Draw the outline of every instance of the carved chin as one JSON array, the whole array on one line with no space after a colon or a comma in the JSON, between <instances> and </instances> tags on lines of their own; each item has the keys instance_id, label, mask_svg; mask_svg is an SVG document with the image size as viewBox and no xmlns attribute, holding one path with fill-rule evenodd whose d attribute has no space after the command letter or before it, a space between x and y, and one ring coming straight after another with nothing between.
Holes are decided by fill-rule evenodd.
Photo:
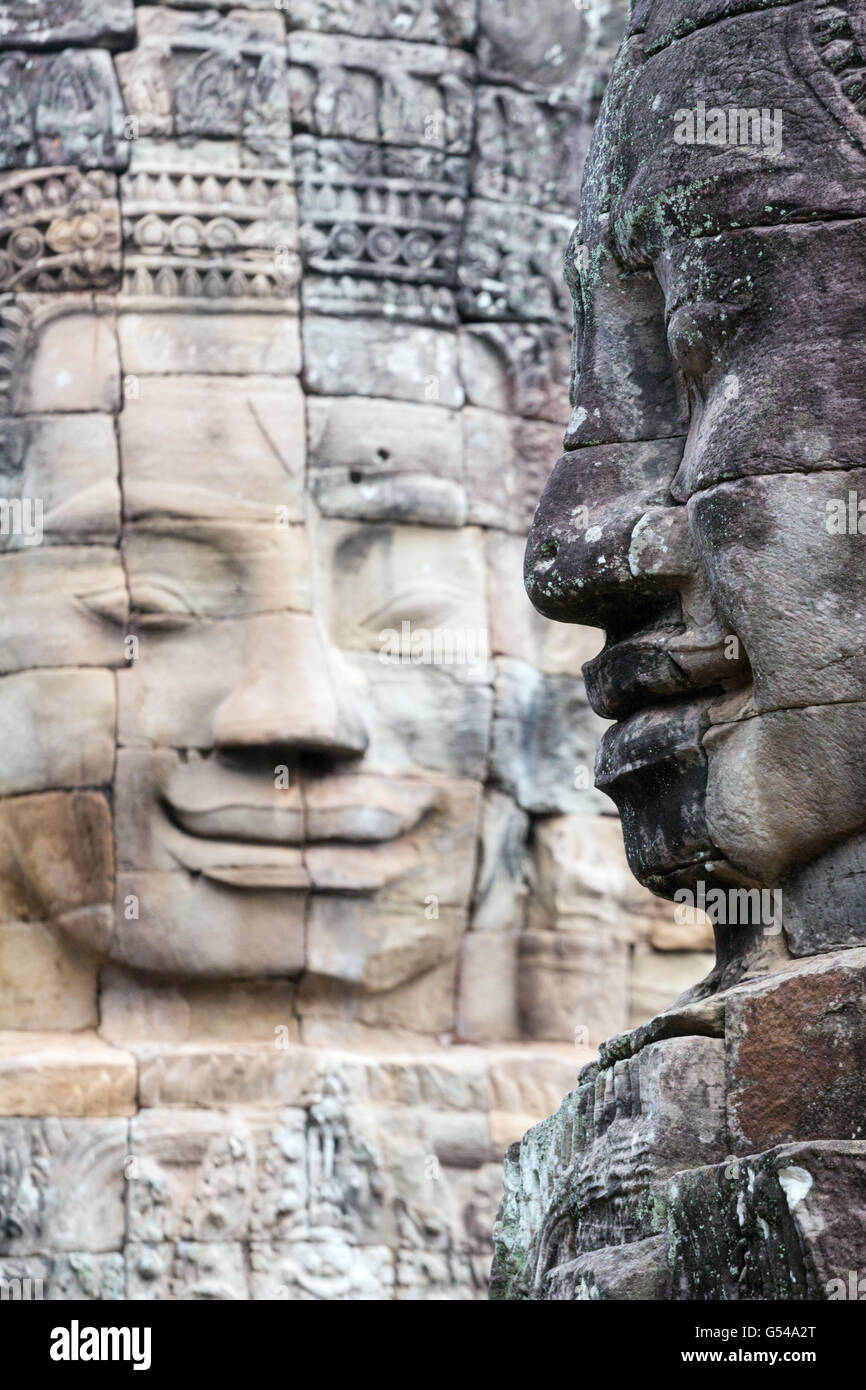
<instances>
[{"instance_id":1,"label":"carved chin","mask_svg":"<svg viewBox=\"0 0 866 1390\"><path fill-rule=\"evenodd\" d=\"M692 702L667 705L638 713L606 730L596 761L596 786L610 797L620 812L627 858L634 876L658 896L671 898L678 887L693 887L697 882L725 884L742 878L727 864L709 836L706 812L707 761L701 738L710 724L704 705Z\"/></svg>"}]
</instances>

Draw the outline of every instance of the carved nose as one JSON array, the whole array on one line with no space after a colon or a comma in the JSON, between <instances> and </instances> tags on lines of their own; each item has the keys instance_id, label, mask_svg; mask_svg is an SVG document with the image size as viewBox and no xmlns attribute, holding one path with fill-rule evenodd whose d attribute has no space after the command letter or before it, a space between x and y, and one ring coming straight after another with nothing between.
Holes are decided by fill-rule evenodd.
<instances>
[{"instance_id":1,"label":"carved nose","mask_svg":"<svg viewBox=\"0 0 866 1390\"><path fill-rule=\"evenodd\" d=\"M307 614L289 614L274 628L273 639L267 650L257 653L247 672L218 708L214 719L214 741L220 748L282 747L300 752L323 754L334 759L362 756L368 744L367 730L340 676L337 654L328 648L314 620Z\"/></svg>"},{"instance_id":2,"label":"carved nose","mask_svg":"<svg viewBox=\"0 0 866 1390\"><path fill-rule=\"evenodd\" d=\"M525 563L525 583L530 599L541 613L556 620L608 628L621 626L625 619L638 621L644 601L654 606L660 594L670 592L671 578L663 565L633 565L631 561L632 539L637 525L650 509L671 506L670 483L676 474L684 443L681 438L584 447L566 454L559 460L545 487L528 539Z\"/></svg>"}]
</instances>

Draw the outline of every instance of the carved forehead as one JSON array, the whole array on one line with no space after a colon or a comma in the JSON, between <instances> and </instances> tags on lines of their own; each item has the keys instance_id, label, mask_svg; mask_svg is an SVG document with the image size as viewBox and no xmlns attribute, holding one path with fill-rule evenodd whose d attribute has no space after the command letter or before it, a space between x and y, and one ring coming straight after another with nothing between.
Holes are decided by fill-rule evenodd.
<instances>
[{"instance_id":1,"label":"carved forehead","mask_svg":"<svg viewBox=\"0 0 866 1390\"><path fill-rule=\"evenodd\" d=\"M863 215L866 210L866 124L859 108L866 85L866 61L855 39L862 26L862 13L819 4L791 4L719 17L716 7L695 4L677 18L663 0L655 6L639 6L632 21L632 33L618 57L587 163L579 235L585 246L606 242L629 266L648 265L673 239L712 235L726 229ZM705 138L715 111L721 113L720 144ZM760 112L764 124L746 124L740 117ZM682 135L688 116L693 120L691 139ZM691 27L683 38L673 36Z\"/></svg>"}]
</instances>

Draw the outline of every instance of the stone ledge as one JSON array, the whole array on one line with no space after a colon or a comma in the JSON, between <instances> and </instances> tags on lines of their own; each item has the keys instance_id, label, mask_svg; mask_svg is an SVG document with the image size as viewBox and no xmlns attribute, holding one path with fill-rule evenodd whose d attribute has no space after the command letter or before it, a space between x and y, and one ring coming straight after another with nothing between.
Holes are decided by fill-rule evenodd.
<instances>
[{"instance_id":1,"label":"stone ledge","mask_svg":"<svg viewBox=\"0 0 866 1390\"><path fill-rule=\"evenodd\" d=\"M137 1112L137 1064L132 1054L109 1045L94 1033L30 1032L0 1031L0 1117L127 1117Z\"/></svg>"},{"instance_id":2,"label":"stone ledge","mask_svg":"<svg viewBox=\"0 0 866 1390\"><path fill-rule=\"evenodd\" d=\"M515 1116L542 1116L555 1108L564 1090L575 1084L578 1069L589 1052L566 1045L516 1044L509 1046L459 1046L410 1051L323 1049L295 1044L284 1050L272 1045L198 1041L185 1043L127 1043L140 1069L139 1101L142 1109L167 1106L208 1107L229 1104L304 1105L327 1075L340 1074L358 1104L427 1104L446 1109L506 1112Z\"/></svg>"}]
</instances>

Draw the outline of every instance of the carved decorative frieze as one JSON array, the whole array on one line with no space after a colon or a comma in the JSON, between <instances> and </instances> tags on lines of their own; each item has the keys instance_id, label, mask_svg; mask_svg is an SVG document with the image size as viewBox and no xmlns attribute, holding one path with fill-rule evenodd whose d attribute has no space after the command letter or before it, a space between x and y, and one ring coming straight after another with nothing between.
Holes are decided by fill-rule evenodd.
<instances>
[{"instance_id":1,"label":"carved decorative frieze","mask_svg":"<svg viewBox=\"0 0 866 1390\"><path fill-rule=\"evenodd\" d=\"M0 292L27 289L42 291L111 288L120 274L120 222L115 175L99 170L86 173L73 167L0 175Z\"/></svg>"},{"instance_id":2,"label":"carved decorative frieze","mask_svg":"<svg viewBox=\"0 0 866 1390\"><path fill-rule=\"evenodd\" d=\"M148 168L139 166L121 181L124 249L124 304L141 301L141 307L268 308L284 312L295 304L300 270L297 249L297 210L293 186L283 168L211 172L183 165L181 149L177 162Z\"/></svg>"},{"instance_id":3,"label":"carved decorative frieze","mask_svg":"<svg viewBox=\"0 0 866 1390\"><path fill-rule=\"evenodd\" d=\"M474 60L464 52L427 44L387 42L294 32L289 39L290 78L293 128L313 134L443 150L453 154L468 154L472 144Z\"/></svg>"},{"instance_id":4,"label":"carved decorative frieze","mask_svg":"<svg viewBox=\"0 0 866 1390\"><path fill-rule=\"evenodd\" d=\"M67 44L100 44L114 48L131 41L134 36L134 15L133 0L39 0L38 5L31 0L4 0L0 17L0 48L44 48Z\"/></svg>"},{"instance_id":5,"label":"carved decorative frieze","mask_svg":"<svg viewBox=\"0 0 866 1390\"><path fill-rule=\"evenodd\" d=\"M473 176L473 193L481 197L534 206L551 211L576 212L582 168L591 129L584 106L576 102L528 94L507 86L497 87L484 86L478 89L476 155Z\"/></svg>"},{"instance_id":6,"label":"carved decorative frieze","mask_svg":"<svg viewBox=\"0 0 866 1390\"><path fill-rule=\"evenodd\" d=\"M117 66L129 117L137 124L136 135L191 136L243 138L249 148L280 166L289 162L288 90L283 22L280 12L236 12L221 16L213 10L188 13L155 6L142 6L136 10L139 43L134 51L118 55Z\"/></svg>"},{"instance_id":7,"label":"carved decorative frieze","mask_svg":"<svg viewBox=\"0 0 866 1390\"><path fill-rule=\"evenodd\" d=\"M572 314L571 299L562 274L562 246L566 243L571 227L571 219L526 208L475 199L470 202L460 269L461 289L458 300L462 317L467 320L512 320L568 324Z\"/></svg>"},{"instance_id":8,"label":"carved decorative frieze","mask_svg":"<svg viewBox=\"0 0 866 1390\"><path fill-rule=\"evenodd\" d=\"M0 55L0 109L4 110L0 135L0 169L26 168L74 164L83 169L103 168L121 170L128 164L129 146L124 136L124 112L111 58L104 51L68 49L56 54L37 55L15 50Z\"/></svg>"},{"instance_id":9,"label":"carved decorative frieze","mask_svg":"<svg viewBox=\"0 0 866 1390\"><path fill-rule=\"evenodd\" d=\"M477 25L476 0L292 0L286 16L291 27L316 32L350 34L361 37L429 42L458 46L472 42Z\"/></svg>"},{"instance_id":10,"label":"carved decorative frieze","mask_svg":"<svg viewBox=\"0 0 866 1390\"><path fill-rule=\"evenodd\" d=\"M465 204L466 160L437 151L411 150L300 136L295 143L305 276L303 289L305 306L320 312L347 315L387 312L402 319L451 324L457 321L454 299L459 248Z\"/></svg>"}]
</instances>

